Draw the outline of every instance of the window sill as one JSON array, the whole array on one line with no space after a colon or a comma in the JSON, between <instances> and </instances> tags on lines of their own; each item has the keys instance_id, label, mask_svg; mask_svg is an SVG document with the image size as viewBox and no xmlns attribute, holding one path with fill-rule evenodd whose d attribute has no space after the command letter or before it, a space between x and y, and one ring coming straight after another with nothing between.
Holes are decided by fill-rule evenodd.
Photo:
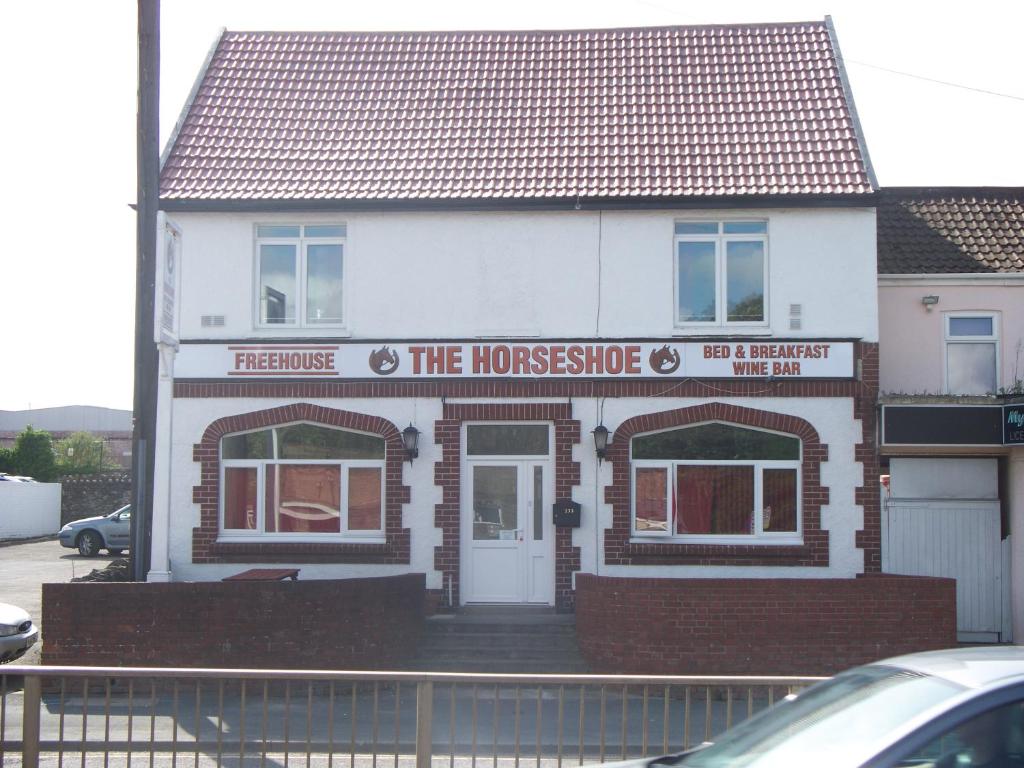
<instances>
[{"instance_id":1,"label":"window sill","mask_svg":"<svg viewBox=\"0 0 1024 768\"><path fill-rule=\"evenodd\" d=\"M275 325L273 326L256 326L253 330L254 335L273 337L282 337L291 339L297 337L350 338L353 333L345 326L313 326L309 327L296 325Z\"/></svg>"},{"instance_id":2,"label":"window sill","mask_svg":"<svg viewBox=\"0 0 1024 768\"><path fill-rule=\"evenodd\" d=\"M741 546L746 547L802 547L805 541L800 537L784 536L758 538L746 536L714 536L700 537L695 536L684 538L649 536L634 536L629 539L629 545L694 546L719 547L731 547Z\"/></svg>"},{"instance_id":3,"label":"window sill","mask_svg":"<svg viewBox=\"0 0 1024 768\"><path fill-rule=\"evenodd\" d=\"M350 537L326 536L289 536L285 537L263 536L235 536L221 534L215 543L219 545L251 545L279 547L294 545L309 546L307 545L326 546L368 545L380 546L388 544L386 538L382 536Z\"/></svg>"},{"instance_id":4,"label":"window sill","mask_svg":"<svg viewBox=\"0 0 1024 768\"><path fill-rule=\"evenodd\" d=\"M762 336L769 337L773 335L772 328L765 326L748 326L744 325L728 326L719 326L698 326L676 327L672 330L672 336L690 336L694 337L713 336L733 337L750 336Z\"/></svg>"},{"instance_id":5,"label":"window sill","mask_svg":"<svg viewBox=\"0 0 1024 768\"><path fill-rule=\"evenodd\" d=\"M314 564L337 563L383 564L405 562L405 556L395 544L380 540L309 541L281 540L242 541L223 538L210 544L208 554L212 562L248 564L269 563L307 563Z\"/></svg>"}]
</instances>

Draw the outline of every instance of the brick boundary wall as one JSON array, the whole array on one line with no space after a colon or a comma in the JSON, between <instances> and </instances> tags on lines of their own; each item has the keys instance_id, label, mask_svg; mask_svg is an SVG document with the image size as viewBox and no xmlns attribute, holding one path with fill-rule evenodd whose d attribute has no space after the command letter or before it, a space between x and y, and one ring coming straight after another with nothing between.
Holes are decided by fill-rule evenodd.
<instances>
[{"instance_id":1,"label":"brick boundary wall","mask_svg":"<svg viewBox=\"0 0 1024 768\"><path fill-rule=\"evenodd\" d=\"M398 576L359 579L268 582L129 583L49 583L43 585L43 633L42 664L49 665L329 669L393 669L412 657L423 628L425 576L421 573Z\"/></svg>"},{"instance_id":2,"label":"brick boundary wall","mask_svg":"<svg viewBox=\"0 0 1024 768\"><path fill-rule=\"evenodd\" d=\"M576 580L576 628L581 650L593 673L745 675L831 675L845 668L898 654L951 647L957 644L955 579L878 574L849 579L632 579L578 574Z\"/></svg>"},{"instance_id":3,"label":"brick boundary wall","mask_svg":"<svg viewBox=\"0 0 1024 768\"><path fill-rule=\"evenodd\" d=\"M61 478L61 525L83 518L108 514L129 503L131 496L131 474L118 472L93 475L66 476Z\"/></svg>"}]
</instances>

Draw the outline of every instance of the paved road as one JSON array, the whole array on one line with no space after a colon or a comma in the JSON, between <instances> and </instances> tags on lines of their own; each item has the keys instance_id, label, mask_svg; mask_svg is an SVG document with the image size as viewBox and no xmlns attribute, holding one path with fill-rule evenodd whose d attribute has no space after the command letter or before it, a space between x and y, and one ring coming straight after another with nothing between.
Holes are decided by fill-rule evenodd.
<instances>
[{"instance_id":1,"label":"paved road","mask_svg":"<svg viewBox=\"0 0 1024 768\"><path fill-rule=\"evenodd\" d=\"M105 554L92 558L81 557L76 550L61 547L56 539L0 546L0 601L17 605L26 610L41 629L41 634L45 637L45 629L42 625L42 595L41 584L49 582L69 582L72 578L88 574L91 570L104 568L113 558ZM18 660L18 664L38 664L41 650L40 642L22 658Z\"/></svg>"}]
</instances>

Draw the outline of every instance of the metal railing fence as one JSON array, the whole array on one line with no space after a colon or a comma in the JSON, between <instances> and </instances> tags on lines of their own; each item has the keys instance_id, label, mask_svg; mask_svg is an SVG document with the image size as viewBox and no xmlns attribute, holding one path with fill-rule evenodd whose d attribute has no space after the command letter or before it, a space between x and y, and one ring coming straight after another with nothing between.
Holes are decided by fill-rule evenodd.
<instances>
[{"instance_id":1,"label":"metal railing fence","mask_svg":"<svg viewBox=\"0 0 1024 768\"><path fill-rule=\"evenodd\" d=\"M460 768L552 768L662 754L694 746L820 678L462 674L444 673L6 666L0 669L0 768L55 766L150 768L218 765L348 768Z\"/></svg>"}]
</instances>

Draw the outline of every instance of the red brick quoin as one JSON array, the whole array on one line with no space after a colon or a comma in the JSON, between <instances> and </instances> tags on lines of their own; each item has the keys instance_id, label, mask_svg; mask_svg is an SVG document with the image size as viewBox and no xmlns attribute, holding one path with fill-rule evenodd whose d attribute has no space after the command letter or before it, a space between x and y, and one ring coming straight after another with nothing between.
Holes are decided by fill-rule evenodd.
<instances>
[{"instance_id":1,"label":"red brick quoin","mask_svg":"<svg viewBox=\"0 0 1024 768\"><path fill-rule=\"evenodd\" d=\"M200 442L193 447L193 459L201 464L201 483L193 488L193 501L200 506L200 526L193 529L193 563L264 563L285 562L409 564L410 560L410 530L402 527L402 506L410 501L410 488L402 483L403 452L400 431L389 421L379 417L304 403L295 404L221 418L208 425ZM305 422L381 435L386 442L384 519L386 542L382 544L335 542L312 543L272 542L246 543L217 541L219 525L220 440L224 435L297 422Z\"/></svg>"},{"instance_id":2,"label":"red brick quoin","mask_svg":"<svg viewBox=\"0 0 1024 768\"><path fill-rule=\"evenodd\" d=\"M442 447L442 459L435 464L435 484L442 488L442 503L435 505L435 526L443 530L442 546L435 547L434 568L442 572L445 588L450 582L454 606L459 604L460 574L461 504L460 490L461 424L465 421L550 421L554 423L555 498L572 498L572 488L580 483L580 464L572 460L572 446L580 441L580 422L571 418L571 406L567 403L531 403L525 404L445 404L442 420L435 422L434 432L435 442ZM572 528L557 528L555 535L555 583L556 605L561 611L571 611L573 607L572 574L580 569L580 548L572 546Z\"/></svg>"},{"instance_id":3,"label":"red brick quoin","mask_svg":"<svg viewBox=\"0 0 1024 768\"><path fill-rule=\"evenodd\" d=\"M717 402L710 402L701 405L637 416L626 420L615 431L607 458L613 463L613 482L605 490L605 502L612 505L613 513L612 527L605 530L605 563L615 565L666 564L828 566L828 532L821 529L820 509L829 499L828 489L820 485L820 464L828 458L828 446L821 443L818 433L809 422L797 417ZM631 492L629 450L631 439L634 435L709 421L719 421L791 434L802 441L802 506L803 544L794 546L661 543L630 543L631 522L630 509Z\"/></svg>"}]
</instances>

